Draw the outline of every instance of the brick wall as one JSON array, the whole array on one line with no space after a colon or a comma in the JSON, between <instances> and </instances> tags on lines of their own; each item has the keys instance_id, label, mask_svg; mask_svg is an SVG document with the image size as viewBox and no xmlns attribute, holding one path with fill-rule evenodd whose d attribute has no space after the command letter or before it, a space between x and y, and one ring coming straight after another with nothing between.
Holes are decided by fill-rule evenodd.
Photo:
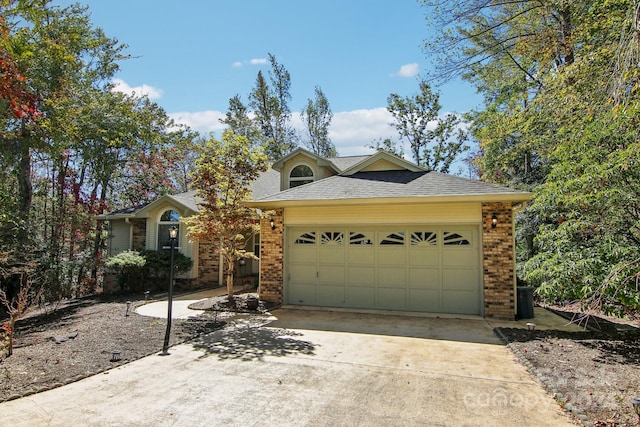
<instances>
[{"instance_id":1,"label":"brick wall","mask_svg":"<svg viewBox=\"0 0 640 427\"><path fill-rule=\"evenodd\" d=\"M511 203L488 203L482 205L482 233L484 296L484 305L485 317L513 320L515 316L514 263L514 252ZM492 227L492 214L497 215L497 227Z\"/></svg>"},{"instance_id":2,"label":"brick wall","mask_svg":"<svg viewBox=\"0 0 640 427\"><path fill-rule=\"evenodd\" d=\"M219 278L218 274L219 270L219 256L215 252L215 247L213 243L209 242L199 242L198 257L198 272L197 285L203 287L208 287L219 286Z\"/></svg>"},{"instance_id":3,"label":"brick wall","mask_svg":"<svg viewBox=\"0 0 640 427\"><path fill-rule=\"evenodd\" d=\"M277 304L283 304L283 278L284 274L283 255L284 235L283 210L278 208L270 217L262 218L261 223L260 273L259 292L260 299ZM271 217L274 221L275 225L275 229L271 230L270 221Z\"/></svg>"}]
</instances>

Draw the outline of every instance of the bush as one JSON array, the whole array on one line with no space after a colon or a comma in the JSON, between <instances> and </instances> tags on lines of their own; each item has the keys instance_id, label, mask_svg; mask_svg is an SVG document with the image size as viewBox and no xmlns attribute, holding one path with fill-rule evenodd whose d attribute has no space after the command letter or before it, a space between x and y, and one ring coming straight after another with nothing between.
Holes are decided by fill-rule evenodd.
<instances>
[{"instance_id":1,"label":"bush","mask_svg":"<svg viewBox=\"0 0 640 427\"><path fill-rule=\"evenodd\" d=\"M146 260L138 251L127 250L107 259L104 266L116 273L121 290L124 293L137 292L142 290L144 286L144 276Z\"/></svg>"},{"instance_id":2,"label":"bush","mask_svg":"<svg viewBox=\"0 0 640 427\"><path fill-rule=\"evenodd\" d=\"M168 280L170 267L170 251L166 250L140 250L140 255L145 258L146 262L145 268L147 277L154 278L156 282L160 281L165 282ZM174 251L174 278L175 275L189 271L193 265L192 259L177 251Z\"/></svg>"}]
</instances>

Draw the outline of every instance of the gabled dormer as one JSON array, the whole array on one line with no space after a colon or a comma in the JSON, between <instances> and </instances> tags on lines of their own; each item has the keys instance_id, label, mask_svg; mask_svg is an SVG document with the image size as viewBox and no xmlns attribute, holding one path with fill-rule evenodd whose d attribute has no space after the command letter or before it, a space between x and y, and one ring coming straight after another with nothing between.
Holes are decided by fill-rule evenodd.
<instances>
[{"instance_id":1,"label":"gabled dormer","mask_svg":"<svg viewBox=\"0 0 640 427\"><path fill-rule=\"evenodd\" d=\"M406 170L412 172L425 172L425 169L415 164L385 151L380 150L377 152L367 157L342 171L340 175L345 176L349 176L359 172L399 171Z\"/></svg>"},{"instance_id":2,"label":"gabled dormer","mask_svg":"<svg viewBox=\"0 0 640 427\"><path fill-rule=\"evenodd\" d=\"M280 189L281 191L323 179L341 173L340 169L328 159L322 157L302 148L298 148L285 157L279 160L273 164L272 168L280 173Z\"/></svg>"}]
</instances>

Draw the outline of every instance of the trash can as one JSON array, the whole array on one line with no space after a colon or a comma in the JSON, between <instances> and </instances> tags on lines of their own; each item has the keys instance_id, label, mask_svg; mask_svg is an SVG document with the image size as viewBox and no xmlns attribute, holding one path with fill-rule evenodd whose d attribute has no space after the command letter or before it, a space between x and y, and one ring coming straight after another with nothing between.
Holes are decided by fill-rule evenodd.
<instances>
[{"instance_id":1,"label":"trash can","mask_svg":"<svg viewBox=\"0 0 640 427\"><path fill-rule=\"evenodd\" d=\"M534 318L533 299L533 287L517 287L517 319L527 319Z\"/></svg>"}]
</instances>

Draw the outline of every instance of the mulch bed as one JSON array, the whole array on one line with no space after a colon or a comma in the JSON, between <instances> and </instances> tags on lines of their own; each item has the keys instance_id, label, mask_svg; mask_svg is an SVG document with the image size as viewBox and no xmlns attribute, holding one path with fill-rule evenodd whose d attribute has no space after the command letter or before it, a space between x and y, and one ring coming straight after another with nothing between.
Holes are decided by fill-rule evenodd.
<instances>
[{"instance_id":1,"label":"mulch bed","mask_svg":"<svg viewBox=\"0 0 640 427\"><path fill-rule=\"evenodd\" d=\"M510 328L497 328L496 333L507 342L509 347L538 379L551 395L582 424L603 427L638 426L638 416L634 413L630 399L640 395L640 331L629 322L624 323L604 316L588 316L580 325L587 328L580 332L545 331ZM566 318L568 322L578 318L575 312L557 308L552 311Z\"/></svg>"},{"instance_id":2,"label":"mulch bed","mask_svg":"<svg viewBox=\"0 0 640 427\"><path fill-rule=\"evenodd\" d=\"M26 317L17 321L14 339L14 352L12 356L0 360L0 402L17 398L63 385L161 351L166 331L166 320L138 315L132 311L139 305L144 304L144 296L114 297L94 296L62 303L57 309L35 309ZM169 343L170 347L200 334L221 328L225 324L215 314L205 314L196 319L185 320L173 319ZM131 301L127 313L127 301ZM114 358L114 351L120 352Z\"/></svg>"}]
</instances>

